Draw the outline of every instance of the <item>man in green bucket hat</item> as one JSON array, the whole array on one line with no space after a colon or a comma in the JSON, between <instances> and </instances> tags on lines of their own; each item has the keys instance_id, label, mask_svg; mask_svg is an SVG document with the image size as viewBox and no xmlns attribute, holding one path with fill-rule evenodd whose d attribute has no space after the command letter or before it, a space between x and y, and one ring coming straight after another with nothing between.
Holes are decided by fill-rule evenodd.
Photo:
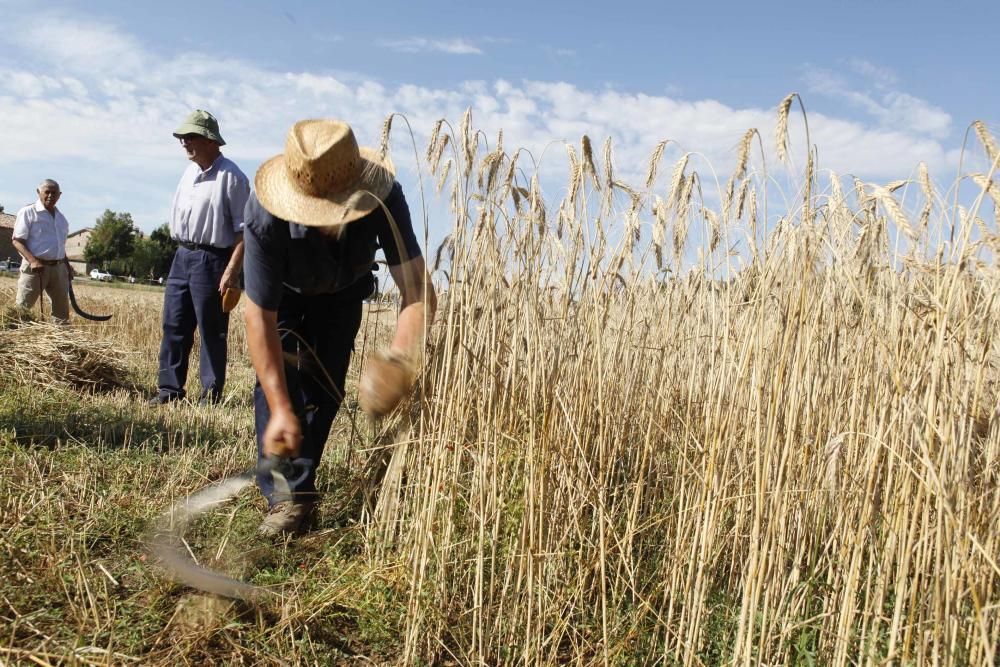
<instances>
[{"instance_id":1,"label":"man in green bucket hat","mask_svg":"<svg viewBox=\"0 0 1000 667\"><path fill-rule=\"evenodd\" d=\"M187 135L194 134L212 140L221 147L226 144L219 132L219 125L217 119L210 113L206 111L198 109L191 113L175 131L173 137L180 139Z\"/></svg>"},{"instance_id":2,"label":"man in green bucket hat","mask_svg":"<svg viewBox=\"0 0 1000 667\"><path fill-rule=\"evenodd\" d=\"M217 119L209 112L198 109L187 116L174 133L191 163L182 176L175 193L169 223L171 235L179 244L166 283L163 311L163 334L159 358L158 393L150 402L161 404L184 398L189 354L193 343L195 328L199 329L201 337L200 376L202 388L201 404L215 403L221 399L225 381L229 313L223 308L223 295L238 289L243 256L243 214L250 191L249 180L234 162L222 155L220 148L226 143L221 136Z\"/></svg>"}]
</instances>

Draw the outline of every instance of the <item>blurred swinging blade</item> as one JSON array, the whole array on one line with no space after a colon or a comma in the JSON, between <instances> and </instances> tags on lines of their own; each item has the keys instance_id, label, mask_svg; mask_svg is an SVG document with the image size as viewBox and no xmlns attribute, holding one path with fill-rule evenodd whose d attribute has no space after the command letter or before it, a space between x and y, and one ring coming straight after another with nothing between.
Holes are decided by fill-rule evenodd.
<instances>
[{"instance_id":1,"label":"blurred swinging blade","mask_svg":"<svg viewBox=\"0 0 1000 667\"><path fill-rule=\"evenodd\" d=\"M149 551L172 580L209 593L255 603L271 595L270 591L197 564L192 555L183 542L183 532L199 516L234 498L246 487L254 483L254 472L247 472L214 483L177 502L155 522L147 542ZM274 476L276 490L288 489L287 480L272 461L263 461L261 468Z\"/></svg>"}]
</instances>

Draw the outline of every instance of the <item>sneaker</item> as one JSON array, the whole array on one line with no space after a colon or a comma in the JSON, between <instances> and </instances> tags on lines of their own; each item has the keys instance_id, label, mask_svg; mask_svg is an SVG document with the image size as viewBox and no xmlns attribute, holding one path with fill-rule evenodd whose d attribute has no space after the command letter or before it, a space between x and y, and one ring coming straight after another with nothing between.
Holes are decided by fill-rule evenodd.
<instances>
[{"instance_id":1,"label":"sneaker","mask_svg":"<svg viewBox=\"0 0 1000 667\"><path fill-rule=\"evenodd\" d=\"M147 401L147 405L153 406L167 404L176 401L181 400L182 396L179 394L158 394Z\"/></svg>"},{"instance_id":2,"label":"sneaker","mask_svg":"<svg viewBox=\"0 0 1000 667\"><path fill-rule=\"evenodd\" d=\"M296 534L301 532L307 519L311 513L314 503L301 503L289 501L282 501L272 507L259 527L258 533L266 537L274 537L285 534Z\"/></svg>"}]
</instances>

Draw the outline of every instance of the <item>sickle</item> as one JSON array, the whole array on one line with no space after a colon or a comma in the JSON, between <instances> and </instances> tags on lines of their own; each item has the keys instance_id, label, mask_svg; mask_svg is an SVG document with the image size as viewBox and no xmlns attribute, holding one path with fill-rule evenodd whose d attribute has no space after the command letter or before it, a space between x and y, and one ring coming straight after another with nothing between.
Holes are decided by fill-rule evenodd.
<instances>
[{"instance_id":1,"label":"sickle","mask_svg":"<svg viewBox=\"0 0 1000 667\"><path fill-rule=\"evenodd\" d=\"M151 536L147 541L149 550L172 580L209 593L250 602L256 602L272 594L267 590L197 564L182 543L183 532L194 519L219 505L232 499L243 489L254 482L254 472L250 471L212 484L177 502L155 522ZM273 474L276 492L290 494L287 479L282 471L291 464L286 460L269 457L258 464L258 471Z\"/></svg>"},{"instance_id":2,"label":"sickle","mask_svg":"<svg viewBox=\"0 0 1000 667\"><path fill-rule=\"evenodd\" d=\"M72 278L68 278L68 293L71 304L75 312L80 316L85 319L93 321L108 321L112 316L111 314L105 315L93 315L86 312L78 305L72 285Z\"/></svg>"}]
</instances>

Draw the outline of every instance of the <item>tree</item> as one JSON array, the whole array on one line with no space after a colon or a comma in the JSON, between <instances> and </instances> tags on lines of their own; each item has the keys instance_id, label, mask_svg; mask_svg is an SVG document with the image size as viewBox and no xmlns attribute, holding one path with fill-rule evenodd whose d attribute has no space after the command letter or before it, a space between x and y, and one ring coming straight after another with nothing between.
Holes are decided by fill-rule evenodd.
<instances>
[{"instance_id":1,"label":"tree","mask_svg":"<svg viewBox=\"0 0 1000 667\"><path fill-rule=\"evenodd\" d=\"M158 278L168 274L173 256L178 244L171 238L168 224L165 223L153 231L149 236L136 239L132 256L131 269L134 275L140 278Z\"/></svg>"},{"instance_id":2,"label":"tree","mask_svg":"<svg viewBox=\"0 0 1000 667\"><path fill-rule=\"evenodd\" d=\"M84 255L88 264L94 264L113 273L123 274L129 271L136 237L138 231L129 212L116 213L108 209L98 219L85 248Z\"/></svg>"}]
</instances>

